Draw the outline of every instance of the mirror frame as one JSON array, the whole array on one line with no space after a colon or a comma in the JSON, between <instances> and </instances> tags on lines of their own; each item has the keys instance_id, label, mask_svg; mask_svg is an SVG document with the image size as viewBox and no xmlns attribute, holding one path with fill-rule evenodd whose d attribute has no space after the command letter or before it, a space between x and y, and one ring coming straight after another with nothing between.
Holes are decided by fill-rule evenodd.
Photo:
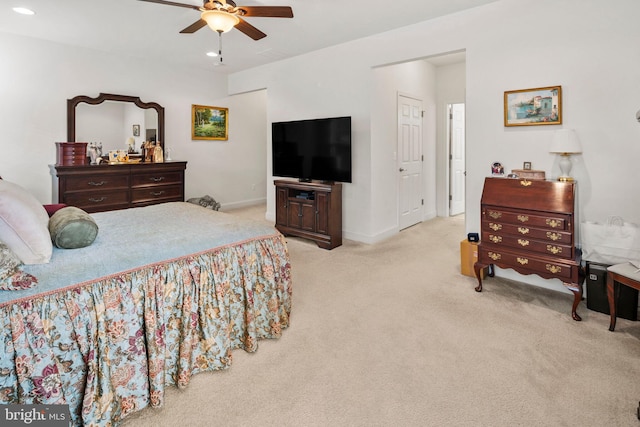
<instances>
[{"instance_id":1,"label":"mirror frame","mask_svg":"<svg viewBox=\"0 0 640 427\"><path fill-rule=\"evenodd\" d=\"M93 105L97 105L107 101L117 101L134 103L138 107L144 109L152 109L156 110L158 117L158 124L156 141L160 143L164 150L164 107L154 102L142 102L139 97L101 93L97 97L93 98L88 96L81 95L67 100L67 142L75 142L76 106L81 103L87 103Z\"/></svg>"}]
</instances>

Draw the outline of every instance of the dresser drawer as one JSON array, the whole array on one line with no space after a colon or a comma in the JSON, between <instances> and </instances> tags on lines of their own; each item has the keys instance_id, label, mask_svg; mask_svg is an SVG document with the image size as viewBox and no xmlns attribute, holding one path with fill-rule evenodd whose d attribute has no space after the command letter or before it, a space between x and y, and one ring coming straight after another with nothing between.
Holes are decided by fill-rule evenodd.
<instances>
[{"instance_id":1,"label":"dresser drawer","mask_svg":"<svg viewBox=\"0 0 640 427\"><path fill-rule=\"evenodd\" d=\"M113 191L80 192L74 193L67 193L64 198L63 203L77 207L90 212L96 212L106 210L125 208L129 203L129 190L115 190Z\"/></svg>"},{"instance_id":2,"label":"dresser drawer","mask_svg":"<svg viewBox=\"0 0 640 427\"><path fill-rule=\"evenodd\" d=\"M137 204L146 204L152 202L156 203L164 201L183 201L184 199L182 185L170 185L166 186L156 186L144 188L136 188L132 190L132 203Z\"/></svg>"},{"instance_id":3,"label":"dresser drawer","mask_svg":"<svg viewBox=\"0 0 640 427\"><path fill-rule=\"evenodd\" d=\"M513 235L483 232L482 239L489 247L494 246L496 247L503 246L514 248L519 251L530 251L557 257L572 259L574 258L574 254L570 245L563 245L553 242L542 241L522 236L513 236Z\"/></svg>"},{"instance_id":4,"label":"dresser drawer","mask_svg":"<svg viewBox=\"0 0 640 427\"><path fill-rule=\"evenodd\" d=\"M495 264L503 268L513 268L522 273L533 273L544 277L570 280L572 277L572 269L579 267L570 263L564 263L558 259L546 259L530 253L519 253L511 252L507 249L498 247L495 250L491 248L479 248L478 262L485 264Z\"/></svg>"},{"instance_id":5,"label":"dresser drawer","mask_svg":"<svg viewBox=\"0 0 640 427\"><path fill-rule=\"evenodd\" d=\"M167 172L159 171L157 172L132 175L132 182L131 184L132 188L153 186L160 185L182 184L183 180L183 173L179 171L171 171Z\"/></svg>"},{"instance_id":6,"label":"dresser drawer","mask_svg":"<svg viewBox=\"0 0 640 427\"><path fill-rule=\"evenodd\" d=\"M116 189L128 189L129 185L129 175L114 175L76 176L72 176L65 178L65 189L67 192L82 191L89 191L93 192L98 191Z\"/></svg>"},{"instance_id":7,"label":"dresser drawer","mask_svg":"<svg viewBox=\"0 0 640 427\"><path fill-rule=\"evenodd\" d=\"M563 215L543 214L536 214L531 211L523 212L506 210L498 208L488 207L482 210L482 220L489 221L505 224L515 224L555 230L568 230L569 218Z\"/></svg>"}]
</instances>

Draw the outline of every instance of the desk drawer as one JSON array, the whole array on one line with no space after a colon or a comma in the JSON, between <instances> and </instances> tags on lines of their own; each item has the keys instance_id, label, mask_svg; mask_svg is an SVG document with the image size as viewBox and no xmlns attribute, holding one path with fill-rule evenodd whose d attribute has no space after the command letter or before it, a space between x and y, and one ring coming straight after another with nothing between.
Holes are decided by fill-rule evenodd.
<instances>
[{"instance_id":1,"label":"desk drawer","mask_svg":"<svg viewBox=\"0 0 640 427\"><path fill-rule=\"evenodd\" d=\"M512 268L522 273L528 274L532 273L537 274L543 277L551 277L570 280L572 277L572 268L578 268L568 263L566 264L557 259L547 259L530 254L514 253L509 251L504 248L497 248L494 250L491 248L484 248L480 247L478 261L485 264L495 264L504 268Z\"/></svg>"},{"instance_id":2,"label":"desk drawer","mask_svg":"<svg viewBox=\"0 0 640 427\"><path fill-rule=\"evenodd\" d=\"M519 225L504 223L487 221L483 221L482 229L493 233L506 234L534 239L542 240L552 243L571 245L572 243L572 233L565 231L560 231L530 227L526 225Z\"/></svg>"},{"instance_id":3,"label":"desk drawer","mask_svg":"<svg viewBox=\"0 0 640 427\"><path fill-rule=\"evenodd\" d=\"M154 173L136 174L132 175L132 188L155 186L161 185L182 184L183 180L183 175L181 171L169 172L165 172L159 171Z\"/></svg>"},{"instance_id":4,"label":"desk drawer","mask_svg":"<svg viewBox=\"0 0 640 427\"><path fill-rule=\"evenodd\" d=\"M535 214L530 211L526 212L510 211L488 207L482 211L482 220L496 222L504 224L508 223L554 230L567 230L569 221L567 217L562 215L553 216L552 214L546 215Z\"/></svg>"},{"instance_id":5,"label":"desk drawer","mask_svg":"<svg viewBox=\"0 0 640 427\"><path fill-rule=\"evenodd\" d=\"M532 239L525 237L512 236L504 234L482 232L482 240L489 246L495 245L497 247L501 247L499 246L514 248L519 252L530 251L567 259L573 259L574 255L571 245L563 245L553 242L548 242Z\"/></svg>"},{"instance_id":6,"label":"desk drawer","mask_svg":"<svg viewBox=\"0 0 640 427\"><path fill-rule=\"evenodd\" d=\"M136 204L153 202L170 201L183 201L184 199L182 187L181 185L171 185L169 186L155 186L144 188L136 188L132 190L132 203Z\"/></svg>"}]
</instances>

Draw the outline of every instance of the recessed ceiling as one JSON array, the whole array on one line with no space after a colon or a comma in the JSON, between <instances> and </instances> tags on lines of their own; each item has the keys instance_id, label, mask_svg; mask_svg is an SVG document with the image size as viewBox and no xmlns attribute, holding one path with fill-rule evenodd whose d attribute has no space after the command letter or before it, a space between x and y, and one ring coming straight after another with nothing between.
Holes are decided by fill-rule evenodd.
<instances>
[{"instance_id":1,"label":"recessed ceiling","mask_svg":"<svg viewBox=\"0 0 640 427\"><path fill-rule=\"evenodd\" d=\"M218 52L218 35L206 27L192 34L179 34L181 30L199 19L199 13L195 10L133 0L110 0L102 2L83 0L14 0L9 4L3 5L0 11L0 32L9 33L128 56L140 61L140 66L148 66L149 62L173 62L200 68L212 68L219 59L206 56L207 51ZM278 0L251 1L236 0L237 5L256 6L292 6L294 19L247 17L246 21L266 33L267 37L256 42L236 29L222 35L222 48L224 67L215 67L216 72L229 73L256 66L400 27L494 2L500 0L397 0L393 2L381 2L369 0ZM19 15L10 9L22 6L37 12L32 16ZM201 0L174 0L181 3L201 6Z\"/></svg>"}]
</instances>

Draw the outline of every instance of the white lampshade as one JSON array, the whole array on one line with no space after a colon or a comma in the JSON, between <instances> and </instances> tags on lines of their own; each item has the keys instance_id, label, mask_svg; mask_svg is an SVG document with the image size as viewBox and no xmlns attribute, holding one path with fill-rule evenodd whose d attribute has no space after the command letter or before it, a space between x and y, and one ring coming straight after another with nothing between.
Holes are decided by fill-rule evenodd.
<instances>
[{"instance_id":1,"label":"white lampshade","mask_svg":"<svg viewBox=\"0 0 640 427\"><path fill-rule=\"evenodd\" d=\"M239 18L236 16L230 13L218 10L209 10L202 12L201 19L207 22L208 26L213 30L219 32L227 32L231 30L235 25L239 23Z\"/></svg>"},{"instance_id":2,"label":"white lampshade","mask_svg":"<svg viewBox=\"0 0 640 427\"><path fill-rule=\"evenodd\" d=\"M568 154L581 153L582 151L581 145L576 133L573 129L561 129L554 132L550 152L553 153Z\"/></svg>"}]
</instances>

